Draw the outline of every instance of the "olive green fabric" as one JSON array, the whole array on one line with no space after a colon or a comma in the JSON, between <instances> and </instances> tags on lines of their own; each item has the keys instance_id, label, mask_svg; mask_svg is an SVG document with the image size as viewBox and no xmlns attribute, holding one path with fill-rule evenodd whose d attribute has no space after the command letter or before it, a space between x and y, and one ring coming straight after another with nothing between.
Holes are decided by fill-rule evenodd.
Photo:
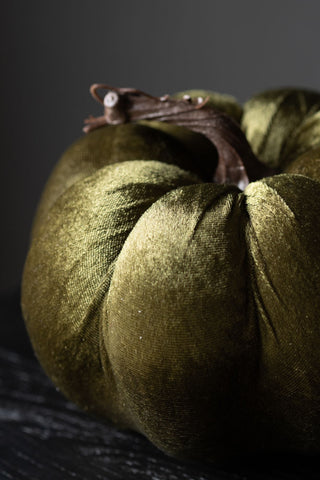
<instances>
[{"instance_id":1,"label":"olive green fabric","mask_svg":"<svg viewBox=\"0 0 320 480\"><path fill-rule=\"evenodd\" d=\"M320 116L320 93L295 89L279 89L262 93L249 100L242 109L232 98L211 92L189 91L194 96L209 94L211 103L239 122L259 159L266 164L278 168L280 173L250 183L243 192L236 186L209 182L217 164L217 151L205 138L178 127L155 122L102 127L78 139L62 156L46 185L34 220L30 246L23 273L21 303L26 324L36 355L47 373L64 394L83 408L121 426L138 430L169 455L226 461L239 455L266 452L320 453Z\"/></svg>"},{"instance_id":2,"label":"olive green fabric","mask_svg":"<svg viewBox=\"0 0 320 480\"><path fill-rule=\"evenodd\" d=\"M209 140L200 135L179 127L168 125L167 133L162 133L157 127L161 122L150 122L151 128L140 121L140 124L128 124L105 127L92 131L89 135L83 136L73 143L64 153L52 172L42 195L33 224L33 228L37 228L37 224L41 225L44 217L57 198L66 190L78 181L90 176L98 170L108 165L134 159L145 160L158 160L165 163L174 164L197 173L205 179L212 178L218 159L216 150ZM200 155L196 154L200 151Z\"/></svg>"},{"instance_id":3,"label":"olive green fabric","mask_svg":"<svg viewBox=\"0 0 320 480\"><path fill-rule=\"evenodd\" d=\"M260 160L272 167L278 167L282 168L300 154L320 144L320 93L306 90L299 90L291 88L267 91L255 96L245 104L241 123L242 127L253 150Z\"/></svg>"}]
</instances>

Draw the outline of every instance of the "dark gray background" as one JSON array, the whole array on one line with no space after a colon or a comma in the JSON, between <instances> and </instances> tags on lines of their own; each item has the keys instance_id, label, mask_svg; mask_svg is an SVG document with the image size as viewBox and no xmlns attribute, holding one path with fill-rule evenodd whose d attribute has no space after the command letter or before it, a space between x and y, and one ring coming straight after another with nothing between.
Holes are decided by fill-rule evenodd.
<instances>
[{"instance_id":1,"label":"dark gray background","mask_svg":"<svg viewBox=\"0 0 320 480\"><path fill-rule=\"evenodd\" d=\"M11 0L2 5L0 32L2 65L1 76L1 203L2 209L1 228L1 269L0 290L6 290L19 285L24 260L27 252L31 222L44 184L54 165L67 146L82 134L82 121L89 114L98 114L97 106L88 93L89 85L95 82L105 82L115 86L131 86L159 95L191 88L204 88L235 95L241 103L258 91L277 86L293 86L320 89L319 32L320 1L289 0L249 1L177 0L156 2L151 0L104 1L100 0L80 1Z\"/></svg>"}]
</instances>

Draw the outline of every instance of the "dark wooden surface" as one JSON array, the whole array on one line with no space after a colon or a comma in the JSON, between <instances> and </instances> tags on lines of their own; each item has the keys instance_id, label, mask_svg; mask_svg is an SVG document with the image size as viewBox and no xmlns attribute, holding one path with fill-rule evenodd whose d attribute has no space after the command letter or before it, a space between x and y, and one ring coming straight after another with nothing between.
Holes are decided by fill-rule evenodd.
<instances>
[{"instance_id":1,"label":"dark wooden surface","mask_svg":"<svg viewBox=\"0 0 320 480\"><path fill-rule=\"evenodd\" d=\"M0 346L0 479L57 480L70 479L107 480L217 480L320 479L319 459L300 457L253 459L242 464L228 466L220 468L205 463L181 462L165 455L142 436L133 432L119 430L82 412L59 393L42 371L32 352L24 327L19 306L19 294L18 290L1 295Z\"/></svg>"}]
</instances>

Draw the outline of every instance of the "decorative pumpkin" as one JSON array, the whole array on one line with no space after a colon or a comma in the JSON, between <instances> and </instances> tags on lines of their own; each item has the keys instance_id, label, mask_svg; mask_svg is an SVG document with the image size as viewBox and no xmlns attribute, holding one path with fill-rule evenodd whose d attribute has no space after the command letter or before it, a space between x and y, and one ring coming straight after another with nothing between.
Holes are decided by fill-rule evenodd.
<instances>
[{"instance_id":1,"label":"decorative pumpkin","mask_svg":"<svg viewBox=\"0 0 320 480\"><path fill-rule=\"evenodd\" d=\"M141 432L168 455L222 461L244 454L267 452L320 453L320 93L287 88L267 91L250 99L243 108L231 97L203 91L193 91L157 98L136 90L94 85L90 91L104 106L104 115L86 120L85 134L68 148L53 171L42 196L33 225L31 243L22 278L22 310L35 353L47 373L62 392L82 408L126 428ZM100 88L111 90L103 99L97 92Z\"/></svg>"}]
</instances>

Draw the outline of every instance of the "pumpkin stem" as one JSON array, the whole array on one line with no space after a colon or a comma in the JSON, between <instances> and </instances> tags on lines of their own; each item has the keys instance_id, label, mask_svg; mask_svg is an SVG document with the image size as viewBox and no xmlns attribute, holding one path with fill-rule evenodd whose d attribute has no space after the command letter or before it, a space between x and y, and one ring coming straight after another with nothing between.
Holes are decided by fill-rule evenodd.
<instances>
[{"instance_id":1,"label":"pumpkin stem","mask_svg":"<svg viewBox=\"0 0 320 480\"><path fill-rule=\"evenodd\" d=\"M217 183L228 183L235 184L242 190L252 181L276 173L258 161L238 123L227 115L207 104L210 98L192 98L186 94L181 100L174 99L167 95L156 97L132 88L117 88L102 84L95 84L90 87L90 92L95 99L104 105L104 115L96 118L90 117L83 122L87 125L82 130L87 133L96 128L109 124L113 125L144 120L153 120L166 122L187 128L208 138L214 145L218 151L219 161L212 180ZM104 89L109 91L103 98L97 93L97 89Z\"/></svg>"}]
</instances>

